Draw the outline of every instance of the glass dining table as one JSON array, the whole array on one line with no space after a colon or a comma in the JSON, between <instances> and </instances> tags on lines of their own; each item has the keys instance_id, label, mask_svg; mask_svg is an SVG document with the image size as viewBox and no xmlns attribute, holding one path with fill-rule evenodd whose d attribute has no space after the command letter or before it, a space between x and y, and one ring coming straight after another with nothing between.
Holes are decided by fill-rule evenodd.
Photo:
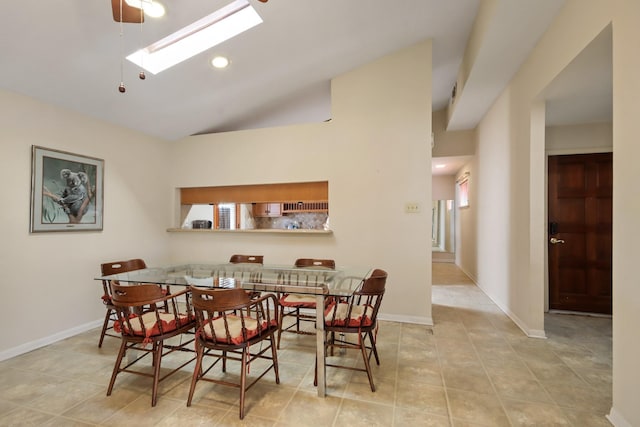
<instances>
[{"instance_id":1,"label":"glass dining table","mask_svg":"<svg viewBox=\"0 0 640 427\"><path fill-rule=\"evenodd\" d=\"M371 272L371 268L359 267L339 267L335 269L328 269L317 267L298 268L284 265L270 265L243 263L239 264L223 263L199 264L193 263L143 269L106 276L95 277L98 281L116 281L128 283L143 283L163 285L192 286L211 288L242 288L249 291L316 295L316 359L323 362L317 364L317 396L325 397L326 393L324 313L325 297L330 296L345 296L350 295L359 288Z\"/></svg>"}]
</instances>

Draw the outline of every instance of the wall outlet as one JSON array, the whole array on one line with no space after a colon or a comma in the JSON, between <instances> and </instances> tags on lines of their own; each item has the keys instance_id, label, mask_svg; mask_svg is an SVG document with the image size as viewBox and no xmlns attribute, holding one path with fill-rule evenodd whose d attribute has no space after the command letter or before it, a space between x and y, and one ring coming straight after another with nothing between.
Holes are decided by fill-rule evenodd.
<instances>
[{"instance_id":1,"label":"wall outlet","mask_svg":"<svg viewBox=\"0 0 640 427\"><path fill-rule=\"evenodd\" d=\"M409 202L405 203L405 213L419 213L420 211L420 207L418 203L416 202Z\"/></svg>"}]
</instances>

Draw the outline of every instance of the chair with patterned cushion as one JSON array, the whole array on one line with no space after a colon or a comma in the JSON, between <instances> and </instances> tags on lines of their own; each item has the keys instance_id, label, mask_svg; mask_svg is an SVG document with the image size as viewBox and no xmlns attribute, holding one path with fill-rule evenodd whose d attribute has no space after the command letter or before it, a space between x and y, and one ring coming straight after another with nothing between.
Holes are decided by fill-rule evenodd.
<instances>
[{"instance_id":1,"label":"chair with patterned cushion","mask_svg":"<svg viewBox=\"0 0 640 427\"><path fill-rule=\"evenodd\" d=\"M230 257L229 264L256 264L263 265L264 255L249 255L235 254ZM232 277L240 280L249 278L251 280L260 280L260 273L253 273L250 268L249 271L245 271L241 270L236 271L231 274ZM261 292L257 291L246 291L253 300L261 296Z\"/></svg>"},{"instance_id":2,"label":"chair with patterned cushion","mask_svg":"<svg viewBox=\"0 0 640 427\"><path fill-rule=\"evenodd\" d=\"M109 332L113 330L113 323L115 320L115 308L113 307L111 295L111 283L107 280L102 280L103 290L102 300L106 308L106 312L100 337L98 347L101 348L105 336L120 337L120 335ZM101 274L104 276L133 271L147 268L145 262L141 259L130 259L132 260L111 262L101 264Z\"/></svg>"},{"instance_id":3,"label":"chair with patterned cushion","mask_svg":"<svg viewBox=\"0 0 640 427\"><path fill-rule=\"evenodd\" d=\"M300 327L302 321L315 323L316 319L315 311L316 305L316 296L306 294L285 294L279 297L279 304L281 305L277 345L280 349L280 344L282 332L290 332L298 334L310 335L314 335L316 331L304 331ZM298 258L294 264L296 268L314 270L335 270L335 261L331 259ZM285 328L283 324L286 317L292 317L296 321ZM314 274L318 276L318 280L322 280L322 275L318 275L310 272L309 274ZM306 276L306 273L300 273ZM304 277L308 280L310 278Z\"/></svg>"},{"instance_id":4,"label":"chair with patterned cushion","mask_svg":"<svg viewBox=\"0 0 640 427\"><path fill-rule=\"evenodd\" d=\"M175 351L193 351L190 345L194 340L193 333L195 322L189 290L185 289L178 293L168 294L160 287L154 284L120 285L112 282L112 302L117 318L113 329L121 333L121 344L107 392L107 396L111 395L117 376L123 372L152 378L151 405L156 406L159 382L165 379L195 359L195 355L178 366L164 372L161 371L161 362L163 357ZM133 350L128 360L122 362L128 350ZM152 356L149 364L142 363L150 353ZM140 368L133 370L133 364Z\"/></svg>"},{"instance_id":5,"label":"chair with patterned cushion","mask_svg":"<svg viewBox=\"0 0 640 427\"><path fill-rule=\"evenodd\" d=\"M239 418L244 419L245 392L269 371L274 370L276 383L279 384L278 362L274 336L278 329L277 315L278 311L277 300L273 294L266 294L257 299L251 299L243 289L205 289L190 286L197 324L196 335L196 349L197 357L188 398L187 406L191 405L196 385L199 381L203 381L240 388ZM240 361L240 381L233 381L235 374L226 374L227 360ZM258 365L259 373L251 372L251 378L247 378L250 364L259 358L271 362L262 370L262 363ZM216 364L220 364L223 375L207 375ZM269 307L274 307L273 313Z\"/></svg>"},{"instance_id":6,"label":"chair with patterned cushion","mask_svg":"<svg viewBox=\"0 0 640 427\"><path fill-rule=\"evenodd\" d=\"M325 362L325 366L341 368L366 372L368 377L371 390L375 393L375 387L371 371L370 363L371 355L375 356L376 364L380 364L376 346L377 316L384 295L387 277L387 272L376 268L357 291L348 297L333 300L325 309L325 350L331 350L332 356L334 347L360 350L364 364L364 368L347 364L340 364L332 359L332 363ZM317 375L313 383L317 385Z\"/></svg>"}]
</instances>

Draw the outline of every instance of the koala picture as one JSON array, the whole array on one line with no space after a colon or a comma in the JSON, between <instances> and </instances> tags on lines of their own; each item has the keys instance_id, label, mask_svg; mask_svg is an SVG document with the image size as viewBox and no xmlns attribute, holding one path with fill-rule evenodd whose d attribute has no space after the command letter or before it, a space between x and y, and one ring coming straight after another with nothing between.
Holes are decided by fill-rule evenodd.
<instances>
[{"instance_id":1,"label":"koala picture","mask_svg":"<svg viewBox=\"0 0 640 427\"><path fill-rule=\"evenodd\" d=\"M68 169L61 169L60 176L64 182L65 186L61 196L57 201L62 207L66 214L76 217L84 215L87 211L88 205L84 203L88 195L86 186L88 182L88 175L83 172L73 172Z\"/></svg>"},{"instance_id":2,"label":"koala picture","mask_svg":"<svg viewBox=\"0 0 640 427\"><path fill-rule=\"evenodd\" d=\"M32 160L31 223L30 232L61 231L74 230L102 230L103 194L103 172L104 164L103 160L45 148L32 146Z\"/></svg>"}]
</instances>

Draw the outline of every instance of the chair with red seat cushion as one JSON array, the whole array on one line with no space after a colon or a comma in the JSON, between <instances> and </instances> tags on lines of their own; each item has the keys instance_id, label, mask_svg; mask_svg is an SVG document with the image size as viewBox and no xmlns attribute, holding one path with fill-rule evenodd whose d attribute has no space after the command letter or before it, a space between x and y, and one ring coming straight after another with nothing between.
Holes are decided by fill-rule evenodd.
<instances>
[{"instance_id":1,"label":"chair with red seat cushion","mask_svg":"<svg viewBox=\"0 0 640 427\"><path fill-rule=\"evenodd\" d=\"M256 264L263 265L264 255L251 255L235 254L230 257L229 264ZM252 272L250 268L249 271L241 271L241 270L231 273L232 278L241 279L239 280L246 279L257 281L261 280L260 273ZM256 291L247 291L248 295L253 299L259 298L262 292Z\"/></svg>"},{"instance_id":2,"label":"chair with red seat cushion","mask_svg":"<svg viewBox=\"0 0 640 427\"><path fill-rule=\"evenodd\" d=\"M113 323L115 320L115 308L113 307L111 293L111 283L107 280L102 280L103 290L102 300L106 308L106 312L100 337L98 347L101 348L105 336L120 337L120 335L108 332L113 329ZM130 259L132 260L111 262L101 264L101 272L102 276L106 276L121 273L143 269L147 268L144 260L140 259Z\"/></svg>"},{"instance_id":3,"label":"chair with red seat cushion","mask_svg":"<svg viewBox=\"0 0 640 427\"><path fill-rule=\"evenodd\" d=\"M351 296L334 300L326 307L324 316L325 338L326 349L330 349L333 356L333 347L360 350L363 358L364 368L350 365L340 365L337 361L324 364L328 366L366 372L369 380L371 390L375 392L375 387L371 371L370 363L371 355L375 355L376 365L380 364L376 346L377 315L384 295L387 277L387 272L376 268L362 285L360 289L356 290ZM355 339L349 340L349 335L357 335L357 343ZM317 385L317 376L313 383ZM366 342L368 337L369 346Z\"/></svg>"},{"instance_id":4,"label":"chair with red seat cushion","mask_svg":"<svg viewBox=\"0 0 640 427\"><path fill-rule=\"evenodd\" d=\"M274 336L278 329L277 315L278 311L277 300L273 294L266 294L256 299L251 299L243 289L205 289L190 287L196 319L196 349L197 357L188 398L187 406L191 405L197 382L204 381L240 388L239 418L244 419L245 392L270 370L274 370L276 383L279 383L278 363ZM210 370L221 361L222 372L226 373L227 360L241 361L240 382L233 381L225 376L207 376ZM269 361L268 366L259 373L252 375L252 379L248 379L249 366L255 359L264 359ZM205 368L204 357L208 357L211 363ZM274 312L270 311L270 306L274 308Z\"/></svg>"},{"instance_id":5,"label":"chair with red seat cushion","mask_svg":"<svg viewBox=\"0 0 640 427\"><path fill-rule=\"evenodd\" d=\"M159 383L195 359L195 355L170 371L161 373L161 365L162 357L175 351L194 351L188 347L194 342L193 333L195 322L189 290L185 289L181 292L170 294L155 284L121 285L112 282L112 302L117 318L114 328L121 336L121 344L107 392L107 396L111 395L117 376L122 372L153 378L151 404L155 407L157 400L157 392ZM149 372L148 365L137 370L132 369L133 364L141 364L149 354L153 355L150 364L153 369ZM135 360L122 363L127 350L134 350ZM169 343L164 341L177 337Z\"/></svg>"},{"instance_id":6,"label":"chair with red seat cushion","mask_svg":"<svg viewBox=\"0 0 640 427\"><path fill-rule=\"evenodd\" d=\"M278 333L277 347L280 348L280 343L282 332L290 332L298 334L314 335L316 331L305 331L300 328L301 321L311 322L315 323L316 319L315 311L316 305L316 295L290 294L285 294L279 297L279 302L281 306L279 322L280 327ZM295 261L295 267L303 269L324 270L335 270L335 261L331 259L300 258ZM283 323L286 317L291 317L295 319L295 322L285 327ZM322 280L322 275L318 275L318 280ZM310 278L304 277L308 280Z\"/></svg>"}]
</instances>

